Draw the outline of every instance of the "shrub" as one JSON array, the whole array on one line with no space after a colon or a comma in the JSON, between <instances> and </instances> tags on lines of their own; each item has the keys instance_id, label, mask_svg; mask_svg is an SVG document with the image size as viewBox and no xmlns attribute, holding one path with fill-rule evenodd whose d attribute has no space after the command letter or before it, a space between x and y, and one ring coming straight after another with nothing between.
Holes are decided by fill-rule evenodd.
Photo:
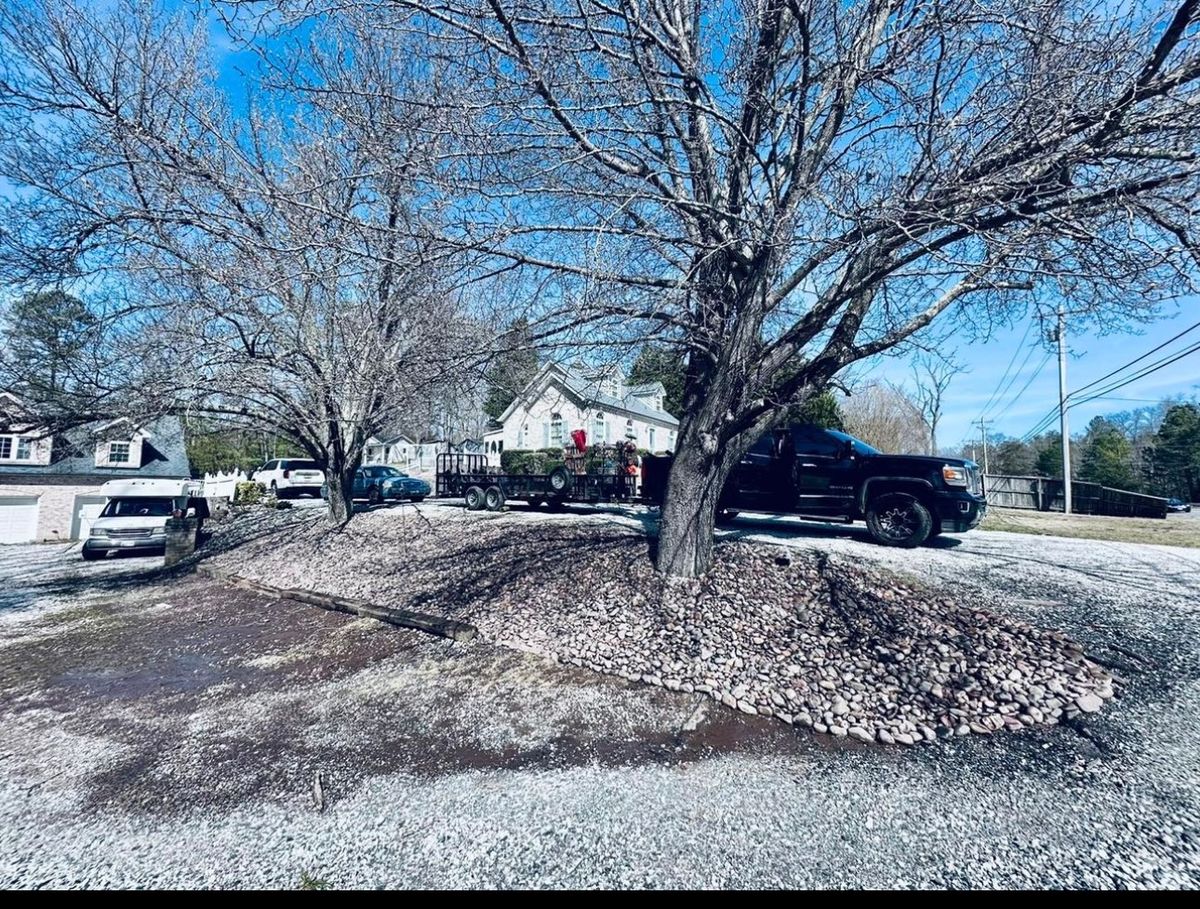
<instances>
[{"instance_id":1,"label":"shrub","mask_svg":"<svg viewBox=\"0 0 1200 909\"><path fill-rule=\"evenodd\" d=\"M501 453L501 468L505 474L547 474L557 466L564 464L562 448L545 448L534 450L522 450L518 449L508 450Z\"/></svg>"},{"instance_id":2,"label":"shrub","mask_svg":"<svg viewBox=\"0 0 1200 909\"><path fill-rule=\"evenodd\" d=\"M251 505L259 503L263 496L263 489L259 483L252 481L239 482L236 486L233 500L234 504Z\"/></svg>"}]
</instances>

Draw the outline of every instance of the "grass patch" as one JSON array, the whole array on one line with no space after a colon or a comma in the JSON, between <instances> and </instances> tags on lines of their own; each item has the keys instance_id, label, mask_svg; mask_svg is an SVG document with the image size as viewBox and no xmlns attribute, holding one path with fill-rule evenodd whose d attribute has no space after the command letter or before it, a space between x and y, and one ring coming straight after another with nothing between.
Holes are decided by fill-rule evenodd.
<instances>
[{"instance_id":1,"label":"grass patch","mask_svg":"<svg viewBox=\"0 0 1200 909\"><path fill-rule=\"evenodd\" d=\"M300 877L298 889L310 891L313 890L328 890L332 889L332 885L327 881L309 874L307 871L302 871Z\"/></svg>"},{"instance_id":2,"label":"grass patch","mask_svg":"<svg viewBox=\"0 0 1200 909\"><path fill-rule=\"evenodd\" d=\"M1165 520L1082 515L1068 516L1058 513L991 507L980 528L987 530L1116 542L1141 543L1196 548L1200 548L1200 516L1195 517L1191 514L1170 514Z\"/></svg>"}]
</instances>

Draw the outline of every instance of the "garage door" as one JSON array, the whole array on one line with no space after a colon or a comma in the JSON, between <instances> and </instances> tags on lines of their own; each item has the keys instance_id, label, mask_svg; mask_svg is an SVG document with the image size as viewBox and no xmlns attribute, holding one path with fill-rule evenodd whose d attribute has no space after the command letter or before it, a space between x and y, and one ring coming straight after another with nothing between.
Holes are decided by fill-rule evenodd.
<instances>
[{"instance_id":1,"label":"garage door","mask_svg":"<svg viewBox=\"0 0 1200 909\"><path fill-rule=\"evenodd\" d=\"M38 514L38 497L7 496L0 498L0 544L33 542L36 538Z\"/></svg>"},{"instance_id":2,"label":"garage door","mask_svg":"<svg viewBox=\"0 0 1200 909\"><path fill-rule=\"evenodd\" d=\"M91 495L77 495L75 498L71 534L71 539L76 540L88 539L92 524L99 515L107 501L106 497Z\"/></svg>"}]
</instances>

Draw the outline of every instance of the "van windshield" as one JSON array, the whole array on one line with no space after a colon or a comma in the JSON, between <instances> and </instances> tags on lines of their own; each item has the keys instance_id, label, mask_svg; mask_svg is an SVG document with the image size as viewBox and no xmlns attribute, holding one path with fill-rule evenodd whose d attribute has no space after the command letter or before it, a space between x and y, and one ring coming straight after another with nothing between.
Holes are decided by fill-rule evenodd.
<instances>
[{"instance_id":1,"label":"van windshield","mask_svg":"<svg viewBox=\"0 0 1200 909\"><path fill-rule=\"evenodd\" d=\"M101 517L126 517L131 516L170 517L174 510L173 500L166 498L116 498L109 501L102 512Z\"/></svg>"}]
</instances>

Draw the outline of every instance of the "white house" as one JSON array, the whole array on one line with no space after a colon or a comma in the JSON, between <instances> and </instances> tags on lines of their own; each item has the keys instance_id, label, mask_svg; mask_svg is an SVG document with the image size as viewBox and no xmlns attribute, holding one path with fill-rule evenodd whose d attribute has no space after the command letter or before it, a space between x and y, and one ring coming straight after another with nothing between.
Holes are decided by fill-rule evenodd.
<instances>
[{"instance_id":1,"label":"white house","mask_svg":"<svg viewBox=\"0 0 1200 909\"><path fill-rule=\"evenodd\" d=\"M490 464L499 465L502 451L559 447L567 443L574 429L586 430L589 445L599 442L633 441L639 448L657 452L674 450L679 421L663 409L665 390L660 382L632 387L618 368L590 369L577 365L570 367L550 363L521 391L497 421L499 425L484 434L484 448Z\"/></svg>"},{"instance_id":2,"label":"white house","mask_svg":"<svg viewBox=\"0 0 1200 909\"><path fill-rule=\"evenodd\" d=\"M13 395L0 392L0 543L18 543L42 540L70 540L84 537L106 500L99 489L106 480L122 477L155 477L186 478L191 476L182 427L177 417L163 417L143 425L124 419L81 427L61 434L49 433Z\"/></svg>"},{"instance_id":3,"label":"white house","mask_svg":"<svg viewBox=\"0 0 1200 909\"><path fill-rule=\"evenodd\" d=\"M385 464L397 466L401 468L411 466L417 458L418 442L403 434L389 434L382 437L371 437L366 443L363 462L369 464Z\"/></svg>"}]
</instances>

